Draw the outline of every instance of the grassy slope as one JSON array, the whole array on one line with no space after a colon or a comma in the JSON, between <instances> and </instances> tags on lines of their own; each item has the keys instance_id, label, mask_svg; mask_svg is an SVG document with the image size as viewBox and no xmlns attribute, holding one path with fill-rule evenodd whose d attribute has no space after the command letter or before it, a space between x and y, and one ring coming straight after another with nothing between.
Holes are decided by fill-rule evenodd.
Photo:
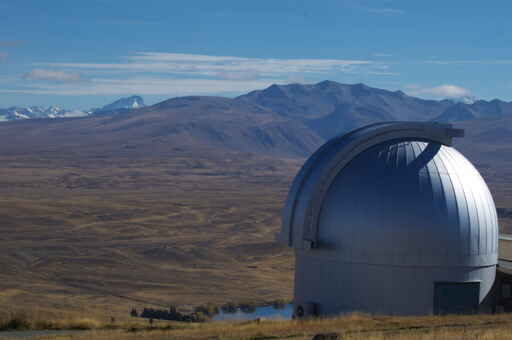
<instances>
[{"instance_id":1,"label":"grassy slope","mask_svg":"<svg viewBox=\"0 0 512 340\"><path fill-rule=\"evenodd\" d=\"M188 306L211 302L215 303L270 300L280 298L290 299L292 294L293 262L292 252L274 242L280 223L280 211L290 183L302 161L270 159L245 153L214 153L207 150L191 152L173 149L167 153L154 156L127 151L121 155L90 153L54 152L0 156L0 313L16 309L39 309L42 313L73 312L80 318L96 312L106 316L124 315L133 307L167 306L173 304ZM500 207L512 208L512 166L503 160L490 167L481 167ZM502 229L510 231L510 219L501 219Z\"/></svg>"},{"instance_id":2,"label":"grassy slope","mask_svg":"<svg viewBox=\"0 0 512 340\"><path fill-rule=\"evenodd\" d=\"M391 316L374 316L359 314L353 314L337 318L300 321L271 321L228 323L222 322L199 324L182 324L170 322L157 322L151 327L136 320L106 324L91 320L71 320L66 324L70 326L95 329L81 334L66 335L65 338L82 339L92 339L126 340L135 339L170 340L177 339L184 340L219 339L228 340L249 339L253 340L274 339L311 339L315 334L336 333L341 335L343 339L466 339L512 339L512 325L509 314L495 315L453 316L401 317ZM62 339L62 336L45 336L47 340ZM52 321L57 325L65 326L66 322L62 321Z\"/></svg>"},{"instance_id":3,"label":"grassy slope","mask_svg":"<svg viewBox=\"0 0 512 340\"><path fill-rule=\"evenodd\" d=\"M292 261L291 252L275 243L275 234L278 230L280 209L291 177L298 164L294 161L271 160L242 154L224 154L222 159L210 157L209 153L189 155L178 153L165 157L151 158L79 158L61 154L50 157L13 157L0 160L0 205L2 209L0 228L0 309L19 308L39 308L47 311L68 310L83 314L95 309L111 314L127 313L130 307L202 304L208 301L216 303L248 300L257 301L291 297Z\"/></svg>"}]
</instances>

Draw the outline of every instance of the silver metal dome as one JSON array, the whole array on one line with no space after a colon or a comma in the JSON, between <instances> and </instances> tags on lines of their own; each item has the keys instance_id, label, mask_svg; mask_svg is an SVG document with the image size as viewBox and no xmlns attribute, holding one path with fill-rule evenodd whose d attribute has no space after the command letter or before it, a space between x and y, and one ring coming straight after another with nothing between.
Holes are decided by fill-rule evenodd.
<instances>
[{"instance_id":1,"label":"silver metal dome","mask_svg":"<svg viewBox=\"0 0 512 340\"><path fill-rule=\"evenodd\" d=\"M281 240L296 249L295 306L303 312L309 309L321 314L333 314L358 310L367 312L393 314L425 314L448 311L462 310L466 308L481 309L494 281L498 242L498 223L493 199L483 179L471 163L450 145L452 136L461 136L461 131L453 129L448 125L428 123L382 123L369 126L329 141L308 160L297 176L290 191L283 218ZM472 294L462 283L472 283L476 301L469 307L460 305L464 302L438 300L444 293L437 289L455 289L442 287L442 282L454 284Z\"/></svg>"}]
</instances>

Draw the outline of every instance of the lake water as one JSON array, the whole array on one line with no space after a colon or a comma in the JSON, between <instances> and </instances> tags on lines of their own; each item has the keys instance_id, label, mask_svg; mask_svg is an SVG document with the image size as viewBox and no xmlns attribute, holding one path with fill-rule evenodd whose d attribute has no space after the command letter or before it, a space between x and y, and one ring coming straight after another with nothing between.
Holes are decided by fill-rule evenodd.
<instances>
[{"instance_id":1,"label":"lake water","mask_svg":"<svg viewBox=\"0 0 512 340\"><path fill-rule=\"evenodd\" d=\"M271 319L283 319L287 320L291 319L293 312L293 308L292 304L287 304L281 309L276 309L272 306L266 306L256 307L256 311L248 313L238 310L234 313L226 313L222 311L218 314L213 317L212 321L240 320L252 320L260 318Z\"/></svg>"}]
</instances>

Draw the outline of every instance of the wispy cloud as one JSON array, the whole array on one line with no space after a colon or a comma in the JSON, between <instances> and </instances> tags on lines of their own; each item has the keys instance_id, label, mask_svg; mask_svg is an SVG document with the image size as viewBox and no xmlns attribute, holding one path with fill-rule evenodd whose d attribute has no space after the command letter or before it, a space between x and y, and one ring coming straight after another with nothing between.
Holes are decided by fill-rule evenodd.
<instances>
[{"instance_id":1,"label":"wispy cloud","mask_svg":"<svg viewBox=\"0 0 512 340\"><path fill-rule=\"evenodd\" d=\"M405 11L400 9L392 8L365 8L365 10L371 13L387 15L401 15L405 14Z\"/></svg>"},{"instance_id":2,"label":"wispy cloud","mask_svg":"<svg viewBox=\"0 0 512 340\"><path fill-rule=\"evenodd\" d=\"M407 92L412 95L416 96L420 96L424 95L438 99L441 98L447 98L454 99L458 98L471 96L471 91L462 87L454 85L448 84L444 84L439 86L433 87L423 87L416 85L411 85L407 86Z\"/></svg>"},{"instance_id":3,"label":"wispy cloud","mask_svg":"<svg viewBox=\"0 0 512 340\"><path fill-rule=\"evenodd\" d=\"M393 7L380 7L387 4L380 3L380 6L376 5L375 1L353 0L338 0L344 3L348 8L352 8L370 13L384 15L402 15L406 13L405 10Z\"/></svg>"},{"instance_id":4,"label":"wispy cloud","mask_svg":"<svg viewBox=\"0 0 512 340\"><path fill-rule=\"evenodd\" d=\"M23 75L23 78L29 80L46 80L51 81L70 82L74 82L82 80L80 74L55 70L37 69L33 69L33 70Z\"/></svg>"},{"instance_id":5,"label":"wispy cloud","mask_svg":"<svg viewBox=\"0 0 512 340\"><path fill-rule=\"evenodd\" d=\"M493 64L498 65L503 65L512 64L512 59L497 59L493 60L492 59L488 60L430 60L424 61L424 63L431 64L445 65L460 64L485 64L489 65Z\"/></svg>"},{"instance_id":6,"label":"wispy cloud","mask_svg":"<svg viewBox=\"0 0 512 340\"><path fill-rule=\"evenodd\" d=\"M8 53L6 52L0 52L0 62L2 62L6 61L8 57Z\"/></svg>"},{"instance_id":7,"label":"wispy cloud","mask_svg":"<svg viewBox=\"0 0 512 340\"><path fill-rule=\"evenodd\" d=\"M112 19L114 20L102 21L99 23L104 23L114 25L141 25L154 24L157 22L135 19Z\"/></svg>"},{"instance_id":8,"label":"wispy cloud","mask_svg":"<svg viewBox=\"0 0 512 340\"><path fill-rule=\"evenodd\" d=\"M264 58L248 58L228 56L219 56L188 54L145 52L126 57L124 62L114 63L40 63L39 65L48 67L74 69L103 70L124 70L132 72L144 72L174 74L215 77L229 74L231 78L247 78L247 75L252 75L254 79L262 77L273 77L278 78L292 73L313 74L319 74L333 72L349 72L360 66L370 65L373 61L363 60L325 59L286 59Z\"/></svg>"},{"instance_id":9,"label":"wispy cloud","mask_svg":"<svg viewBox=\"0 0 512 340\"><path fill-rule=\"evenodd\" d=\"M223 93L239 93L268 86L275 82L275 80L241 80L237 81L233 80L211 79L195 79L179 78L175 79L139 77L125 79L92 79L88 81L74 84L35 84L30 88L26 88L7 90L0 90L0 93L52 94L63 95L103 95L107 94L118 95L137 93L143 95L167 95L172 96L177 95Z\"/></svg>"},{"instance_id":10,"label":"wispy cloud","mask_svg":"<svg viewBox=\"0 0 512 340\"><path fill-rule=\"evenodd\" d=\"M378 71L371 71L367 73L370 75L385 76L398 76L401 74L397 72Z\"/></svg>"},{"instance_id":11,"label":"wispy cloud","mask_svg":"<svg viewBox=\"0 0 512 340\"><path fill-rule=\"evenodd\" d=\"M303 82L314 80L332 79L344 75L364 74L370 76L396 75L386 64L362 59L336 59L304 58L300 59L254 58L192 54L149 52L141 52L120 58L120 62L96 63L61 62L57 63L42 62L34 64L36 68L25 74L22 78L39 81L25 84L0 92L43 94L74 95L112 94L119 95L134 93L149 95L223 94L234 94L268 86L274 83L289 83L291 79L299 79ZM87 81L82 81L81 75L86 77Z\"/></svg>"},{"instance_id":12,"label":"wispy cloud","mask_svg":"<svg viewBox=\"0 0 512 340\"><path fill-rule=\"evenodd\" d=\"M387 53L373 53L373 56L376 57L391 57L394 55Z\"/></svg>"}]
</instances>

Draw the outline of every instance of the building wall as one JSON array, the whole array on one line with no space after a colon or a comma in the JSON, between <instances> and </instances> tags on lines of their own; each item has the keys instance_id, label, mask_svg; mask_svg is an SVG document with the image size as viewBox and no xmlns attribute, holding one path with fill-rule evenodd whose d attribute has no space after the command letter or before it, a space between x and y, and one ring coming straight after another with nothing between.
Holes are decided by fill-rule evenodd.
<instances>
[{"instance_id":1,"label":"building wall","mask_svg":"<svg viewBox=\"0 0 512 340\"><path fill-rule=\"evenodd\" d=\"M296 250L295 293L295 308L306 303L313 303L316 307L316 313L320 315L334 315L358 311L368 313L394 315L421 315L434 313L434 282L480 282L480 290L479 299L481 312L493 312L493 299L489 297L495 278L496 266L476 267L427 267L376 265L360 263L345 263L339 260L316 257L306 250Z\"/></svg>"}]
</instances>

